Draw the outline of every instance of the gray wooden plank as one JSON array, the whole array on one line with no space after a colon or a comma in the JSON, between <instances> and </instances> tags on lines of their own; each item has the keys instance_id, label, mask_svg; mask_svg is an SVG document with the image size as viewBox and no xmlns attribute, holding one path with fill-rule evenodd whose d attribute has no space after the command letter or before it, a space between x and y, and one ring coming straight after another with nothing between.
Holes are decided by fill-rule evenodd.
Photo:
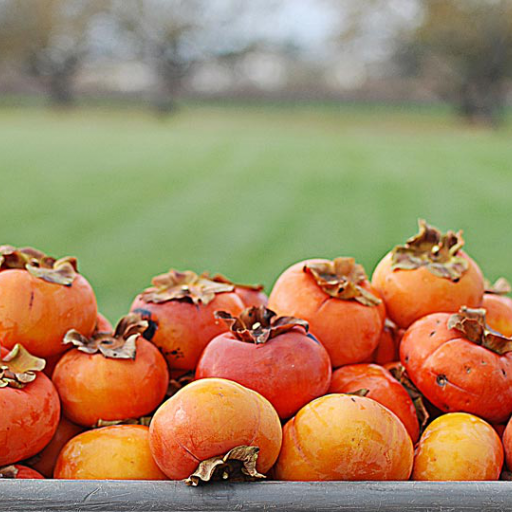
<instances>
[{"instance_id":1,"label":"gray wooden plank","mask_svg":"<svg viewBox=\"0 0 512 512\"><path fill-rule=\"evenodd\" d=\"M347 512L358 511L401 512L405 511L422 512L493 511L512 511L512 482L447 482L439 483L417 482L275 482L224 484L215 484L194 488L186 486L183 482L97 481L30 480L0 480L0 512L7 512L144 512L296 512Z\"/></svg>"}]
</instances>

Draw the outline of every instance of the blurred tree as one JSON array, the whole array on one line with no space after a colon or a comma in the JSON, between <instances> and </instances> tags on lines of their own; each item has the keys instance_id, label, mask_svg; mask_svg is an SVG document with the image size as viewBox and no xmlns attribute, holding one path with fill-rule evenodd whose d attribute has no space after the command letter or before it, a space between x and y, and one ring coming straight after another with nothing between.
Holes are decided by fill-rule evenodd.
<instances>
[{"instance_id":1,"label":"blurred tree","mask_svg":"<svg viewBox=\"0 0 512 512\"><path fill-rule=\"evenodd\" d=\"M95 14L104 9L104 2L96 0L3 0L0 3L0 58L5 61L20 63L28 72L39 80L47 90L52 101L58 104L69 104L72 100L72 81L87 53L88 45L88 31Z\"/></svg>"},{"instance_id":2,"label":"blurred tree","mask_svg":"<svg viewBox=\"0 0 512 512\"><path fill-rule=\"evenodd\" d=\"M433 83L442 96L457 105L461 114L470 120L481 120L495 124L499 122L501 110L505 102L505 81L512 76L512 0L421 0L423 12L420 24L412 31L410 39L406 41L406 50L404 54L411 63L417 62L411 69L425 76L433 77Z\"/></svg>"}]
</instances>

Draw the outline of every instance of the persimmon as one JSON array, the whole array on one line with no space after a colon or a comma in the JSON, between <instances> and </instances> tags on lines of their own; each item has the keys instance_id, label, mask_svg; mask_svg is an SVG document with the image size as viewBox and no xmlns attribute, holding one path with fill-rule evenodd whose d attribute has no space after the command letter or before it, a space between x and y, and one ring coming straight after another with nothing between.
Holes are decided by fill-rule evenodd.
<instances>
[{"instance_id":1,"label":"persimmon","mask_svg":"<svg viewBox=\"0 0 512 512\"><path fill-rule=\"evenodd\" d=\"M201 480L208 480L220 470L222 478L241 477L240 470L242 466L249 476L257 478L270 470L277 458L281 447L282 437L281 425L278 414L269 402L258 393L229 380L213 378L196 380L180 390L157 410L150 425L150 444L153 457L162 471L171 479L191 478L190 482L196 484Z\"/></svg>"},{"instance_id":2,"label":"persimmon","mask_svg":"<svg viewBox=\"0 0 512 512\"><path fill-rule=\"evenodd\" d=\"M103 315L102 314L98 312L96 321L95 330L97 332L111 332L113 331L113 327L109 320Z\"/></svg>"},{"instance_id":3,"label":"persimmon","mask_svg":"<svg viewBox=\"0 0 512 512\"><path fill-rule=\"evenodd\" d=\"M208 344L199 361L196 371L196 378L218 377L235 381L259 393L270 401L282 419L288 418L310 401L325 394L329 388L331 376L331 362L326 350L313 336L309 335L307 322L291 317L280 317L263 306L245 309L237 318L225 312L217 312L215 316L224 320L230 328L230 332L219 335Z\"/></svg>"},{"instance_id":4,"label":"persimmon","mask_svg":"<svg viewBox=\"0 0 512 512\"><path fill-rule=\"evenodd\" d=\"M29 466L48 478L52 478L55 465L60 452L66 443L71 439L82 432L83 432L84 428L69 421L64 416L60 420L56 431L50 442L37 455L25 462Z\"/></svg>"},{"instance_id":5,"label":"persimmon","mask_svg":"<svg viewBox=\"0 0 512 512\"><path fill-rule=\"evenodd\" d=\"M510 471L512 468L512 418L507 423L506 427L502 435L502 439L505 452L506 464Z\"/></svg>"},{"instance_id":6,"label":"persimmon","mask_svg":"<svg viewBox=\"0 0 512 512\"><path fill-rule=\"evenodd\" d=\"M4 348L0 348L0 444L0 466L9 465L33 456L49 443L58 425L60 413L60 403L56 389L48 377L41 372L45 364L44 360L33 356L20 345L16 345L13 350L9 352Z\"/></svg>"},{"instance_id":7,"label":"persimmon","mask_svg":"<svg viewBox=\"0 0 512 512\"><path fill-rule=\"evenodd\" d=\"M368 391L365 396L378 402L393 412L402 421L414 443L418 440L420 427L414 403L406 390L392 375L389 371L375 364L359 364L355 365L348 365L338 369L333 374L329 393L353 393L364 388Z\"/></svg>"},{"instance_id":8,"label":"persimmon","mask_svg":"<svg viewBox=\"0 0 512 512\"><path fill-rule=\"evenodd\" d=\"M486 288L482 303L482 308L486 310L486 320L488 325L493 329L508 337L512 337L512 298L505 296L512 290L509 284L504 278L500 278L494 285L490 285L490 283L486 283Z\"/></svg>"},{"instance_id":9,"label":"persimmon","mask_svg":"<svg viewBox=\"0 0 512 512\"><path fill-rule=\"evenodd\" d=\"M385 318L385 311L382 302L367 280L363 267L356 264L354 258L337 258L333 261L318 259L300 262L287 269L278 279L269 297L269 308L279 315L288 315L303 319L309 323L312 333L325 346L334 367L361 362L372 355L378 344Z\"/></svg>"},{"instance_id":10,"label":"persimmon","mask_svg":"<svg viewBox=\"0 0 512 512\"><path fill-rule=\"evenodd\" d=\"M88 336L92 334L96 323L97 307L95 295L89 283L77 270L76 258L63 258L58 261L32 248L17 249L4 245L0 250L0 336L2 345L12 349L17 342L22 345L34 355L40 357L52 356L63 352L67 348L61 343L66 331L74 328Z\"/></svg>"},{"instance_id":11,"label":"persimmon","mask_svg":"<svg viewBox=\"0 0 512 512\"><path fill-rule=\"evenodd\" d=\"M149 445L149 430L147 426L139 425L119 425L90 430L78 435L69 441L60 452L54 471L54 478L58 479L131 480L166 480L166 476L162 473L152 458Z\"/></svg>"},{"instance_id":12,"label":"persimmon","mask_svg":"<svg viewBox=\"0 0 512 512\"><path fill-rule=\"evenodd\" d=\"M243 302L235 292L233 285L216 282L190 271L180 272L170 269L169 273L153 278L153 286L135 298L130 311L141 314L150 325L144 336L158 347L165 357L171 369L194 370L204 348L216 336L228 330L224 323L214 317L216 310L225 310L236 316L245 308Z\"/></svg>"},{"instance_id":13,"label":"persimmon","mask_svg":"<svg viewBox=\"0 0 512 512\"><path fill-rule=\"evenodd\" d=\"M413 382L429 401L444 412L468 412L479 416L491 422L499 423L507 420L512 412L512 360L509 353L512 349L512 341L489 329L485 322L485 310L462 308L459 314L439 313L429 315L415 322L405 333L400 348L401 360Z\"/></svg>"},{"instance_id":14,"label":"persimmon","mask_svg":"<svg viewBox=\"0 0 512 512\"><path fill-rule=\"evenodd\" d=\"M297 415L286 423L283 433L283 446L275 468L275 477L279 480L320 481L335 480L407 480L411 474L413 461L413 443L402 422L388 409L370 398L340 394L331 394L314 400L299 411Z\"/></svg>"},{"instance_id":15,"label":"persimmon","mask_svg":"<svg viewBox=\"0 0 512 512\"><path fill-rule=\"evenodd\" d=\"M474 481L499 480L504 457L502 444L499 437L492 426L477 416L465 413L450 413L437 418L427 427L422 436L416 450L412 480L445 481Z\"/></svg>"},{"instance_id":16,"label":"persimmon","mask_svg":"<svg viewBox=\"0 0 512 512\"><path fill-rule=\"evenodd\" d=\"M439 312L456 313L463 305L474 309L481 306L484 290L484 280L480 268L462 249L464 243L461 232L456 234L451 231L443 235L440 231L430 226L426 222L421 220L419 233L410 239L402 246L397 246L380 261L375 270L372 279L372 285L384 301L389 318L401 328L408 328L413 322L426 315Z\"/></svg>"},{"instance_id":17,"label":"persimmon","mask_svg":"<svg viewBox=\"0 0 512 512\"><path fill-rule=\"evenodd\" d=\"M234 291L240 298L246 308L253 307L266 306L268 302L268 298L264 291L264 285L250 285L234 283L222 274L215 274L211 276L206 272L201 275L218 283L222 283L234 286Z\"/></svg>"},{"instance_id":18,"label":"persimmon","mask_svg":"<svg viewBox=\"0 0 512 512\"><path fill-rule=\"evenodd\" d=\"M149 325L136 314L132 314L121 319L114 333L98 333L88 338L74 330L67 332L64 342L77 346L64 355L58 363L53 374L53 381L61 397L64 416L73 422L85 426L93 426L100 420L121 420L143 416L150 413L157 408L165 396L169 381L169 374L165 360L156 347L140 335Z\"/></svg>"},{"instance_id":19,"label":"persimmon","mask_svg":"<svg viewBox=\"0 0 512 512\"><path fill-rule=\"evenodd\" d=\"M0 480L5 478L10 479L44 479L44 476L38 472L28 467L21 465L16 464L0 468Z\"/></svg>"}]
</instances>

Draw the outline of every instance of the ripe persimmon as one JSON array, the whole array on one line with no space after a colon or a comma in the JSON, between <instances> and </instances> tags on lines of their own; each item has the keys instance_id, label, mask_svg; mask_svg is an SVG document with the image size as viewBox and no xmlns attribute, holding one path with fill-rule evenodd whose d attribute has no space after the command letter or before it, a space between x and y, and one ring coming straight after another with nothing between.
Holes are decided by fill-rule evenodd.
<instances>
[{"instance_id":1,"label":"ripe persimmon","mask_svg":"<svg viewBox=\"0 0 512 512\"><path fill-rule=\"evenodd\" d=\"M33 456L46 446L53 436L58 425L60 413L60 403L56 389L48 377L41 372L45 364L44 360L34 357L20 345L16 345L10 353L5 348L0 348L0 447L0 466L9 465Z\"/></svg>"},{"instance_id":2,"label":"ripe persimmon","mask_svg":"<svg viewBox=\"0 0 512 512\"><path fill-rule=\"evenodd\" d=\"M95 332L109 332L109 333L113 331L113 327L109 320L103 315L102 314L98 312L97 317L95 328Z\"/></svg>"},{"instance_id":3,"label":"ripe persimmon","mask_svg":"<svg viewBox=\"0 0 512 512\"><path fill-rule=\"evenodd\" d=\"M0 480L5 478L10 479L44 479L44 476L29 467L21 465L16 464L0 468Z\"/></svg>"},{"instance_id":4,"label":"ripe persimmon","mask_svg":"<svg viewBox=\"0 0 512 512\"><path fill-rule=\"evenodd\" d=\"M498 480L500 475L504 457L502 444L499 437L492 426L477 416L465 413L450 413L435 419L424 431L416 450L412 480L445 481L473 481Z\"/></svg>"},{"instance_id":5,"label":"ripe persimmon","mask_svg":"<svg viewBox=\"0 0 512 512\"><path fill-rule=\"evenodd\" d=\"M25 463L43 475L48 478L52 478L55 465L59 454L66 443L71 439L82 432L83 432L84 428L69 421L65 417L61 417L56 431L50 442L44 447L42 451L27 461Z\"/></svg>"},{"instance_id":6,"label":"ripe persimmon","mask_svg":"<svg viewBox=\"0 0 512 512\"><path fill-rule=\"evenodd\" d=\"M307 333L308 327L307 322L291 317L279 317L270 310L262 306L245 309L238 318L224 312L217 312L215 316L224 320L230 328L230 332L219 335L208 344L199 361L196 371L196 379L211 377L225 378L239 383L259 393L271 402L282 419L289 418L308 402L325 394L328 390L331 377L331 363L326 350L315 338Z\"/></svg>"},{"instance_id":7,"label":"ripe persimmon","mask_svg":"<svg viewBox=\"0 0 512 512\"><path fill-rule=\"evenodd\" d=\"M502 439L505 452L506 462L508 469L511 470L512 468L512 419L510 419L507 424L505 429L502 435Z\"/></svg>"},{"instance_id":8,"label":"ripe persimmon","mask_svg":"<svg viewBox=\"0 0 512 512\"><path fill-rule=\"evenodd\" d=\"M329 393L353 393L364 388L368 391L365 396L378 402L393 412L402 421L414 443L418 440L420 427L414 403L406 390L392 375L389 371L382 367L374 364L346 365L336 370L333 374Z\"/></svg>"},{"instance_id":9,"label":"ripe persimmon","mask_svg":"<svg viewBox=\"0 0 512 512\"><path fill-rule=\"evenodd\" d=\"M94 292L85 278L77 272L76 258L65 258L56 260L32 248L17 249L4 245L0 250L0 337L2 345L12 349L17 342L22 345L32 354L39 357L53 356L67 350L61 341L67 331L74 328L88 336L92 334L96 323L97 307Z\"/></svg>"},{"instance_id":10,"label":"ripe persimmon","mask_svg":"<svg viewBox=\"0 0 512 512\"><path fill-rule=\"evenodd\" d=\"M64 341L77 347L64 354L58 363L53 374L53 381L61 397L64 416L73 422L85 426L93 426L100 420L123 420L147 415L157 408L165 396L169 382L169 374L165 360L156 347L140 335L149 325L136 314L132 314L122 318L113 334L98 333L88 338L73 330L67 333Z\"/></svg>"},{"instance_id":11,"label":"ripe persimmon","mask_svg":"<svg viewBox=\"0 0 512 512\"><path fill-rule=\"evenodd\" d=\"M166 480L166 476L161 472L152 458L149 446L149 428L141 425L118 425L89 430L76 436L67 443L60 453L55 467L54 478L58 479L137 480Z\"/></svg>"},{"instance_id":12,"label":"ripe persimmon","mask_svg":"<svg viewBox=\"0 0 512 512\"><path fill-rule=\"evenodd\" d=\"M384 328L381 334L378 345L371 359L371 362L382 365L396 361L399 359L399 348L402 336L405 331L402 329L398 329L396 325L390 320L386 318Z\"/></svg>"},{"instance_id":13,"label":"ripe persimmon","mask_svg":"<svg viewBox=\"0 0 512 512\"><path fill-rule=\"evenodd\" d=\"M356 264L353 258L337 258L333 261L317 259L300 262L287 269L278 279L269 297L269 308L279 315L288 315L303 319L309 323L312 333L325 346L334 367L361 362L371 357L379 342L385 320L385 311L382 302L368 282L363 267Z\"/></svg>"},{"instance_id":14,"label":"ripe persimmon","mask_svg":"<svg viewBox=\"0 0 512 512\"><path fill-rule=\"evenodd\" d=\"M213 281L190 271L182 272L172 270L153 279L153 287L137 296L130 310L139 314L151 324L144 335L161 350L171 369L194 370L204 348L214 337L228 330L224 323L214 317L214 311L225 310L236 316L245 308L243 302L235 292L233 285Z\"/></svg>"},{"instance_id":15,"label":"ripe persimmon","mask_svg":"<svg viewBox=\"0 0 512 512\"><path fill-rule=\"evenodd\" d=\"M508 337L512 337L512 298L506 296L511 290L509 283L504 278L500 278L494 285L487 284L485 293L483 297L482 308L486 310L486 320L488 325L493 329Z\"/></svg>"},{"instance_id":16,"label":"ripe persimmon","mask_svg":"<svg viewBox=\"0 0 512 512\"><path fill-rule=\"evenodd\" d=\"M408 240L405 245L396 247L382 259L375 269L372 279L372 284L384 301L389 318L401 328L407 328L416 320L426 315L439 312L456 313L463 305L474 309L481 306L484 290L484 278L478 266L462 249L464 243L461 232L456 234L450 231L444 235L424 221L420 221L420 232Z\"/></svg>"},{"instance_id":17,"label":"ripe persimmon","mask_svg":"<svg viewBox=\"0 0 512 512\"><path fill-rule=\"evenodd\" d=\"M370 398L340 394L330 394L313 401L300 410L284 427L282 449L275 468L275 476L277 480L320 481L335 480L407 480L411 474L413 461L413 444L403 424L394 413Z\"/></svg>"},{"instance_id":18,"label":"ripe persimmon","mask_svg":"<svg viewBox=\"0 0 512 512\"><path fill-rule=\"evenodd\" d=\"M232 472L240 472L240 463L252 477L259 477L258 473L267 473L276 461L281 447L282 433L279 417L269 401L259 394L234 382L225 379L209 378L195 381L180 390L160 407L153 416L150 427L150 443L153 456L161 470L171 479L191 478L191 483L197 484L199 480L211 478L217 464L223 478L243 475L233 475ZM192 474L197 470L203 474L203 478Z\"/></svg>"},{"instance_id":19,"label":"ripe persimmon","mask_svg":"<svg viewBox=\"0 0 512 512\"><path fill-rule=\"evenodd\" d=\"M485 322L485 310L462 308L459 314L439 313L429 315L415 322L405 333L400 348L401 360L413 382L429 401L444 412L468 412L479 416L491 422L499 423L507 420L512 412L512 359L509 353L512 349L512 341L489 329Z\"/></svg>"}]
</instances>

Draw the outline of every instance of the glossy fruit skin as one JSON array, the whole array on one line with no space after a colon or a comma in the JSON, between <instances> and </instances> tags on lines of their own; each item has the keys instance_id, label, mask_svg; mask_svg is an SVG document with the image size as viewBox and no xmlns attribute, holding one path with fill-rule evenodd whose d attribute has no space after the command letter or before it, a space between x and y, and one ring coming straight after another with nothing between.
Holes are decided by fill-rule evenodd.
<instances>
[{"instance_id":1,"label":"glossy fruit skin","mask_svg":"<svg viewBox=\"0 0 512 512\"><path fill-rule=\"evenodd\" d=\"M403 329L395 330L390 328L385 325L380 338L379 343L371 359L371 362L381 365L383 365L399 360L399 349L402 337L405 332Z\"/></svg>"},{"instance_id":2,"label":"glossy fruit skin","mask_svg":"<svg viewBox=\"0 0 512 512\"><path fill-rule=\"evenodd\" d=\"M512 299L509 297L485 293L483 299L482 306L486 311L486 322L491 328L508 337L512 337Z\"/></svg>"},{"instance_id":3,"label":"glossy fruit skin","mask_svg":"<svg viewBox=\"0 0 512 512\"><path fill-rule=\"evenodd\" d=\"M426 429L423 434L416 450L412 480L443 481L472 481L499 480L504 457L502 443L492 426L483 420L473 415L464 413L450 413L442 416L433 421Z\"/></svg>"},{"instance_id":4,"label":"glossy fruit skin","mask_svg":"<svg viewBox=\"0 0 512 512\"><path fill-rule=\"evenodd\" d=\"M149 427L138 425L120 425L100 428L84 432L69 441L62 450L58 458L54 473L54 478L59 479L138 480L165 480L166 476L159 470L152 457L149 446Z\"/></svg>"},{"instance_id":5,"label":"glossy fruit skin","mask_svg":"<svg viewBox=\"0 0 512 512\"><path fill-rule=\"evenodd\" d=\"M261 344L250 343L239 340L230 332L219 335L210 342L204 351L196 369L196 379L216 377L232 380L259 393L272 404L282 419L289 418L308 402L325 394L329 388L332 372L330 359L324 347L313 337L305 333L303 329L296 328L291 331L284 333Z\"/></svg>"},{"instance_id":6,"label":"glossy fruit skin","mask_svg":"<svg viewBox=\"0 0 512 512\"><path fill-rule=\"evenodd\" d=\"M12 349L19 342L33 355L44 358L64 352L66 348L62 341L67 331L75 328L85 336L91 336L96 323L97 307L94 293L90 285L84 277L78 274L71 286L50 283L35 277L25 270L13 269L0 272L0 329L2 346Z\"/></svg>"},{"instance_id":7,"label":"glossy fruit skin","mask_svg":"<svg viewBox=\"0 0 512 512\"><path fill-rule=\"evenodd\" d=\"M380 261L375 270L372 279L372 284L384 301L388 317L400 327L406 329L416 320L432 313L443 312L456 313L463 305L472 308L479 308L482 302L484 290L484 281L482 273L477 264L461 250L460 255L467 259L470 267L456 283L449 279L436 276L425 267L421 267L413 270L392 270L392 257L390 252Z\"/></svg>"},{"instance_id":8,"label":"glossy fruit skin","mask_svg":"<svg viewBox=\"0 0 512 512\"><path fill-rule=\"evenodd\" d=\"M130 311L140 313L143 317L151 322L153 331L151 341L161 350L171 369L194 370L201 354L208 343L216 336L228 330L224 322L214 318L215 311L222 310L230 312L233 316L238 316L244 308L243 301L233 292L217 294L213 300L206 305L195 305L189 302L174 300L162 303L145 302L139 295L135 300Z\"/></svg>"},{"instance_id":9,"label":"glossy fruit skin","mask_svg":"<svg viewBox=\"0 0 512 512\"><path fill-rule=\"evenodd\" d=\"M339 394L331 394L317 399L307 405L285 425L283 433L283 446L275 468L275 477L279 480L297 481L374 480L407 480L411 474L413 461L413 447L411 439L402 423L391 411L369 398Z\"/></svg>"},{"instance_id":10,"label":"glossy fruit skin","mask_svg":"<svg viewBox=\"0 0 512 512\"><path fill-rule=\"evenodd\" d=\"M62 417L58 425L56 432L51 440L37 456L37 461L29 465L47 478L52 478L57 459L62 449L67 442L74 437L85 430L80 426L75 424Z\"/></svg>"},{"instance_id":11,"label":"glossy fruit skin","mask_svg":"<svg viewBox=\"0 0 512 512\"><path fill-rule=\"evenodd\" d=\"M269 308L281 316L292 316L306 320L309 324L311 332L324 346L329 354L334 367L361 362L372 356L379 342L385 319L385 310L383 306L365 306L354 300L343 300L331 297L321 289L311 275L303 271L305 264L323 262L327 260L315 259L300 262L287 269L278 279L269 297ZM370 283L365 282L363 287L373 293Z\"/></svg>"},{"instance_id":12,"label":"glossy fruit skin","mask_svg":"<svg viewBox=\"0 0 512 512\"><path fill-rule=\"evenodd\" d=\"M505 452L506 464L510 471L512 467L512 419L510 419L507 424L505 429L502 435L502 439Z\"/></svg>"},{"instance_id":13,"label":"glossy fruit skin","mask_svg":"<svg viewBox=\"0 0 512 512\"><path fill-rule=\"evenodd\" d=\"M87 354L76 349L67 352L58 363L53 374L53 381L61 397L64 416L73 422L85 426L93 426L100 420L121 420L140 417L148 414L158 407L165 396L169 381L169 374L165 360L156 347L140 336L136 341L137 351L135 360L106 358L101 353Z\"/></svg>"},{"instance_id":14,"label":"glossy fruit skin","mask_svg":"<svg viewBox=\"0 0 512 512\"><path fill-rule=\"evenodd\" d=\"M438 313L424 317L413 324L405 333L400 348L400 359L411 379L425 397L443 412L466 412L474 414L488 421L498 423L506 421L512 413L512 359L510 354L502 356L464 339L462 333L454 329L448 329L447 324L451 314L447 313Z\"/></svg>"},{"instance_id":15,"label":"glossy fruit skin","mask_svg":"<svg viewBox=\"0 0 512 512\"><path fill-rule=\"evenodd\" d=\"M235 286L234 292L240 297L246 308L253 307L266 306L268 303L268 298L266 294L262 291L255 290L248 288L243 287Z\"/></svg>"},{"instance_id":16,"label":"glossy fruit skin","mask_svg":"<svg viewBox=\"0 0 512 512\"><path fill-rule=\"evenodd\" d=\"M373 364L358 364L345 366L336 370L333 375L329 393L353 393L362 389L368 389L367 398L371 398L389 409L402 421L414 443L419 439L419 424L415 408L411 398L403 386L383 367Z\"/></svg>"},{"instance_id":17,"label":"glossy fruit skin","mask_svg":"<svg viewBox=\"0 0 512 512\"><path fill-rule=\"evenodd\" d=\"M55 432L59 421L60 411L60 401L55 387L47 376L39 372L35 380L21 389L9 387L0 388L0 447L0 467L8 465L33 456L45 447L49 443ZM0 350L3 357L8 352L4 349Z\"/></svg>"},{"instance_id":18,"label":"glossy fruit skin","mask_svg":"<svg viewBox=\"0 0 512 512\"><path fill-rule=\"evenodd\" d=\"M275 410L269 402L259 394L232 381L212 378L198 380L184 387L162 405L154 415L150 427L150 444L153 457L162 471L171 479L184 479L194 472L200 462L209 458L223 455L235 447L245 445L258 446L260 450L257 462L257 470L261 473L268 472L277 459L281 447L282 433L280 420Z\"/></svg>"},{"instance_id":19,"label":"glossy fruit skin","mask_svg":"<svg viewBox=\"0 0 512 512\"><path fill-rule=\"evenodd\" d=\"M37 471L26 466L16 464L15 466L18 471L18 472L15 478L18 479L44 479L45 477Z\"/></svg>"}]
</instances>

